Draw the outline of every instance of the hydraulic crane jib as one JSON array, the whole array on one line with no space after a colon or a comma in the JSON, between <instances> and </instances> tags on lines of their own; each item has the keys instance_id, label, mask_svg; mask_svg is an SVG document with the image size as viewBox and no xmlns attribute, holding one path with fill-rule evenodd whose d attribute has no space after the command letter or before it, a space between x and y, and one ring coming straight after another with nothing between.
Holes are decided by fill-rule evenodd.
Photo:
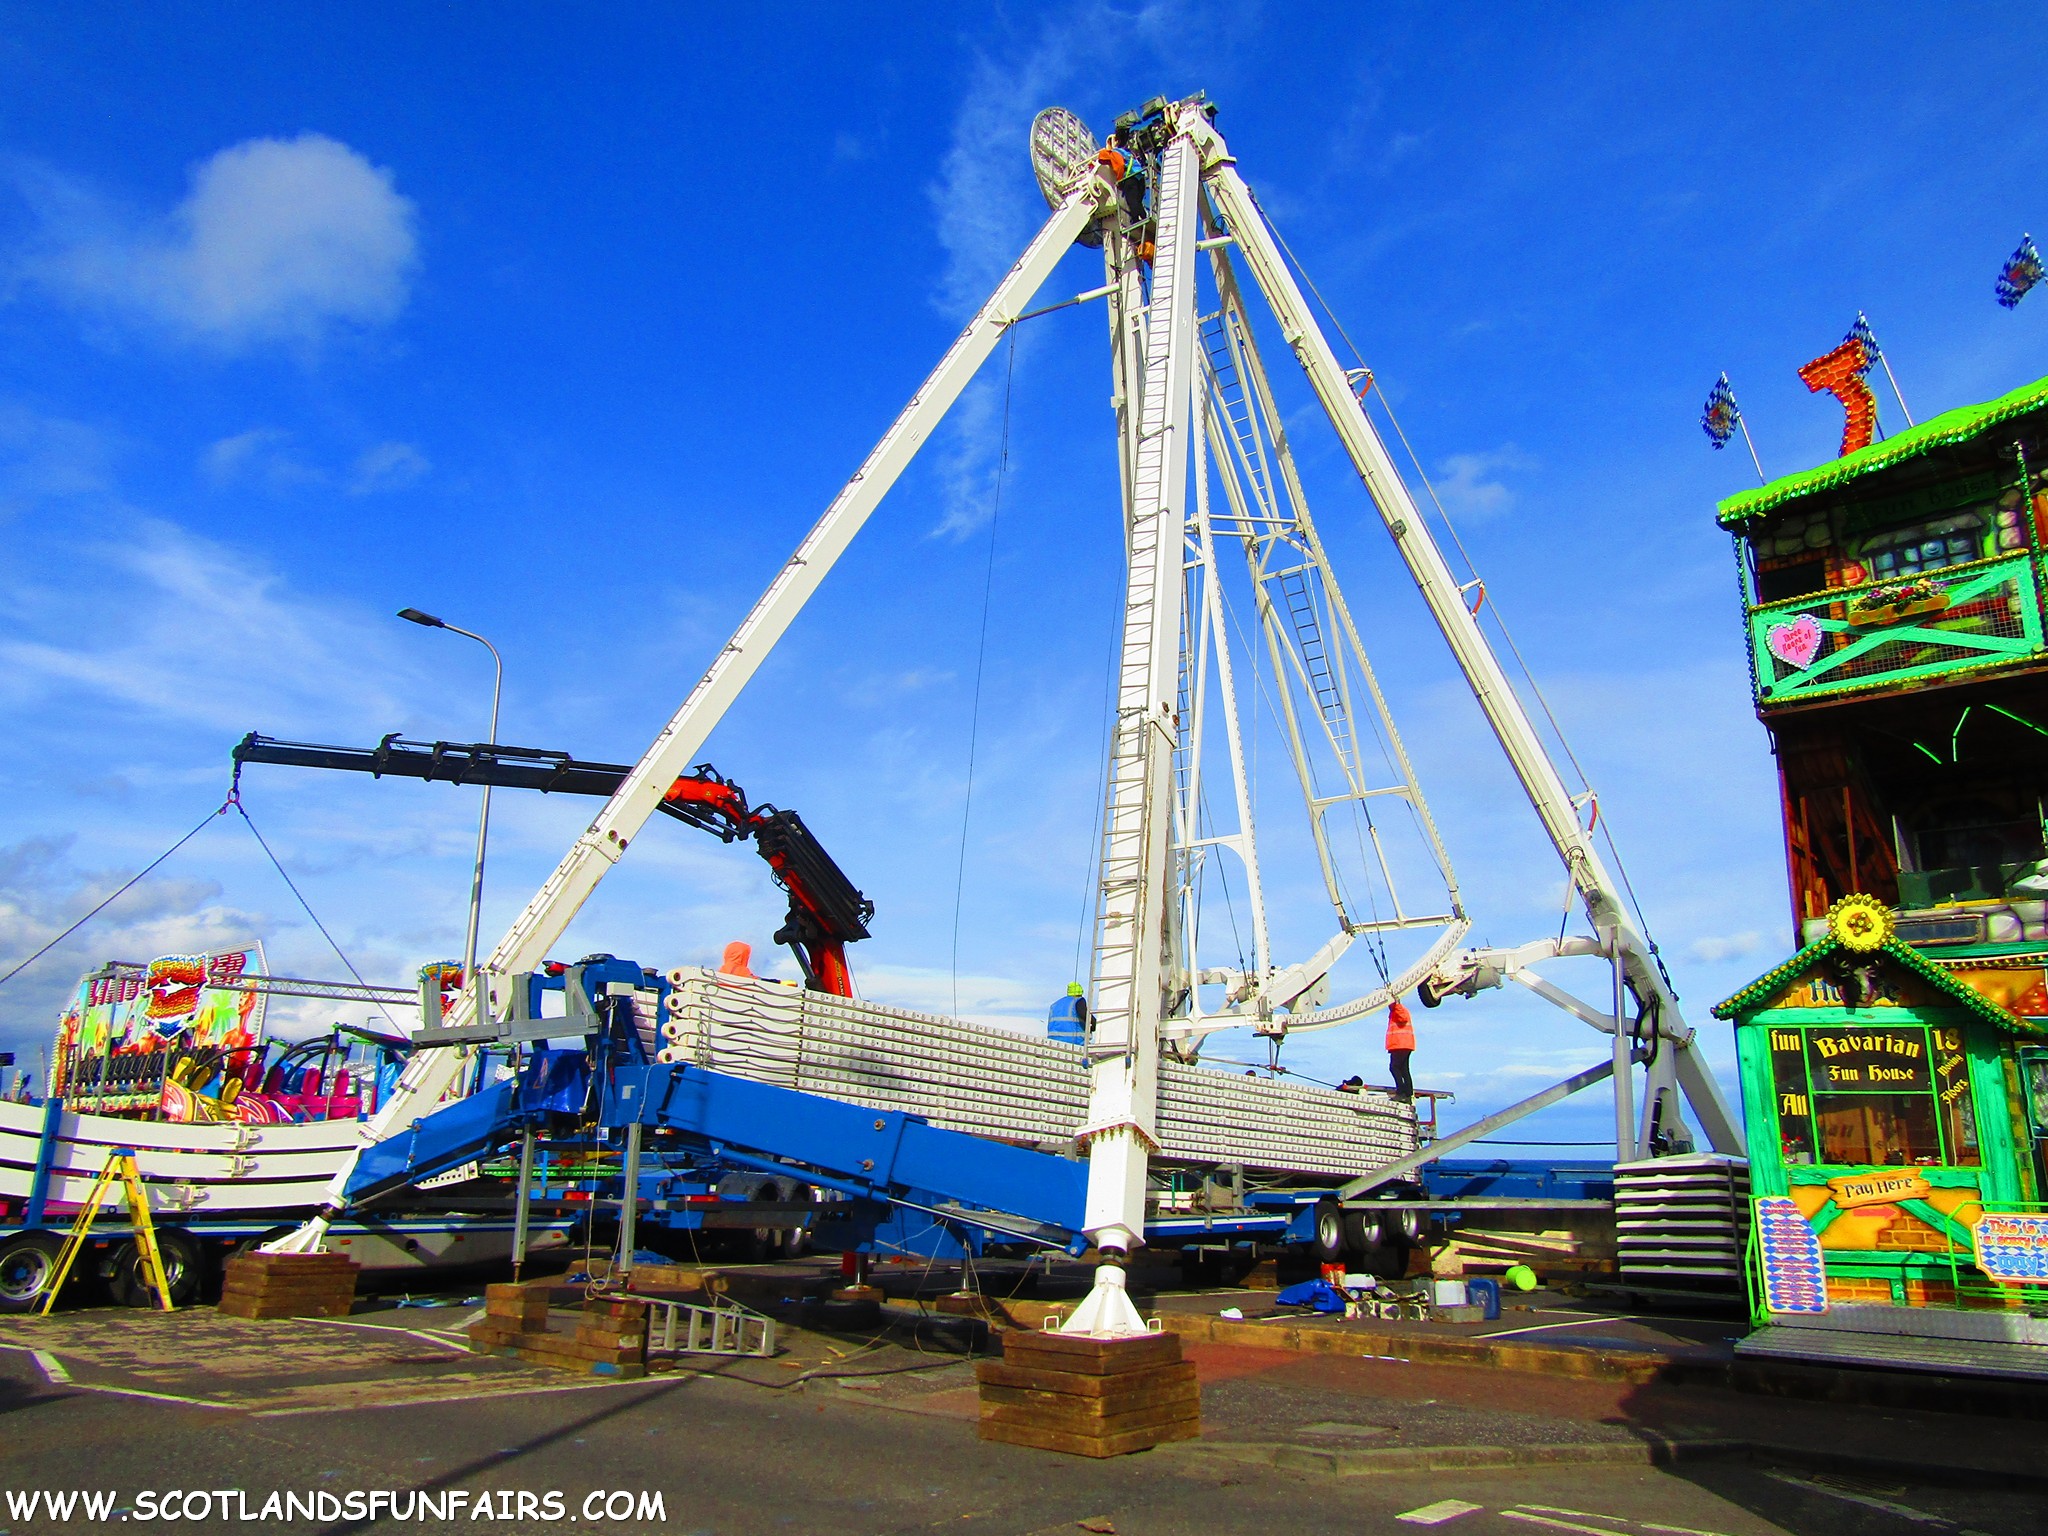
<instances>
[{"instance_id":1,"label":"hydraulic crane jib","mask_svg":"<svg viewBox=\"0 0 2048 1536\"><path fill-rule=\"evenodd\" d=\"M788 916L772 940L791 948L809 988L853 996L844 946L868 937L874 906L842 871L796 812L766 804L750 807L744 789L705 762L670 783L657 808L665 814L731 842L750 839L789 899ZM251 732L234 749L235 764L260 763L364 772L378 778L397 777L609 798L633 770L624 765L579 760L561 752L491 743L412 742L390 733L370 750L285 741ZM484 1030L463 1039L514 1039Z\"/></svg>"}]
</instances>

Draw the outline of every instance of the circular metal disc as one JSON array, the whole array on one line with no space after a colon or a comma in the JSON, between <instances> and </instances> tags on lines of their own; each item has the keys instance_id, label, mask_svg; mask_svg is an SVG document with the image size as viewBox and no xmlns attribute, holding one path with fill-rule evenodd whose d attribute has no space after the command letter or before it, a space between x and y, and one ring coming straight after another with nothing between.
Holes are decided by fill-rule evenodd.
<instances>
[{"instance_id":1,"label":"circular metal disc","mask_svg":"<svg viewBox=\"0 0 2048 1536\"><path fill-rule=\"evenodd\" d=\"M1029 134L1031 160L1037 183L1049 206L1057 207L1078 180L1093 167L1099 146L1083 122L1073 113L1061 107L1048 107L1036 115ZM1100 233L1091 226L1081 238L1083 244L1099 245Z\"/></svg>"}]
</instances>

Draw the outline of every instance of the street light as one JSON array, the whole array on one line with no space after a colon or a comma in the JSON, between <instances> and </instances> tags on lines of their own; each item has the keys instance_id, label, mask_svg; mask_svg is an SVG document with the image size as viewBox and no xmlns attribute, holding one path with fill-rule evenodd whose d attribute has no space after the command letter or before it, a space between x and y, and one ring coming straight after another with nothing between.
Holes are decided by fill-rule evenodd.
<instances>
[{"instance_id":1,"label":"street light","mask_svg":"<svg viewBox=\"0 0 2048 1536\"><path fill-rule=\"evenodd\" d=\"M491 791L490 782L484 783L463 965L464 986L473 990L478 1006L478 1020L483 1018L485 998L481 990L475 987L476 963ZM499 708L502 686L502 659L494 646L482 636L415 608L400 609L396 616L422 626L446 630L472 639L483 645L494 657L495 673L489 742L495 745L499 720Z\"/></svg>"}]
</instances>

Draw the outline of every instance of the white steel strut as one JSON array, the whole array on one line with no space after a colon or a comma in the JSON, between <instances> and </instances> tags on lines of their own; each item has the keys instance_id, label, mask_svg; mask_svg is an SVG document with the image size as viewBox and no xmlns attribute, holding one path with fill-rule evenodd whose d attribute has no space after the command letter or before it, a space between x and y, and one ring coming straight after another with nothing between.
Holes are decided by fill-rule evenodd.
<instances>
[{"instance_id":1,"label":"white steel strut","mask_svg":"<svg viewBox=\"0 0 2048 1536\"><path fill-rule=\"evenodd\" d=\"M1665 978L1633 924L1572 798L1455 580L1278 248L1276 240L1213 126L1204 122L1194 127L1204 146L1207 188L1282 330L1560 857L1618 977L1642 1004L1644 1022L1658 1037L1648 1110L1660 1104L1667 1117L1675 1117L1678 1105L1658 1090L1676 1081L1716 1150L1741 1153L1742 1132L1692 1045L1693 1037ZM1469 986L1483 955L1456 959L1447 968L1448 991ZM1630 1130L1625 1139L1640 1157L1646 1150L1643 1132ZM1617 1092L1626 1092L1627 1073L1617 1073Z\"/></svg>"},{"instance_id":2,"label":"white steel strut","mask_svg":"<svg viewBox=\"0 0 2048 1536\"><path fill-rule=\"evenodd\" d=\"M768 586L690 694L493 950L482 968L492 1011L508 1006L507 977L538 967L592 892L657 809L668 787L689 768L709 734L999 341L1109 197L1108 189L1093 179L1075 179L1032 242ZM364 1146L390 1136L436 1105L460 1080L472 1052L448 1047L415 1052L389 1102L362 1129ZM322 1212L277 1245L272 1251L319 1251L328 1225L342 1205L353 1162L336 1174ZM467 987L448 1024L457 1028L476 1022L476 989Z\"/></svg>"},{"instance_id":3,"label":"white steel strut","mask_svg":"<svg viewBox=\"0 0 2048 1536\"><path fill-rule=\"evenodd\" d=\"M1143 1333L1146 1326L1125 1293L1121 1262L1142 1240L1148 1156L1155 1149L1156 1077L1170 906L1168 862L1173 805L1172 770L1181 727L1177 718L1182 589L1181 550L1187 482L1194 345L1195 233L1200 168L1194 142L1183 133L1165 148L1155 195L1156 251L1146 322L1143 376L1132 477L1128 580L1107 784L1093 977L1089 1120L1080 1133L1091 1159L1084 1227L1104 1259L1089 1297L1067 1322L1068 1331L1104 1334Z\"/></svg>"}]
</instances>

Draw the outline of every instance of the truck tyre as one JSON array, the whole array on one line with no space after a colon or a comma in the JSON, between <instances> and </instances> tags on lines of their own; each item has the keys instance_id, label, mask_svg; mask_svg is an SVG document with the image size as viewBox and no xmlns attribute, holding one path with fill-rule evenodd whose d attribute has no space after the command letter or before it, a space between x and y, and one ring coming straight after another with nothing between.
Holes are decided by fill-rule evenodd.
<instances>
[{"instance_id":1,"label":"truck tyre","mask_svg":"<svg viewBox=\"0 0 2048 1536\"><path fill-rule=\"evenodd\" d=\"M808 1227L790 1227L783 1230L781 1251L782 1257L792 1259L801 1258L811 1251L812 1234ZM816 1197L812 1188L806 1185L794 1185L786 1195L788 1201L796 1203L812 1202Z\"/></svg>"},{"instance_id":2,"label":"truck tyre","mask_svg":"<svg viewBox=\"0 0 2048 1536\"><path fill-rule=\"evenodd\" d=\"M1327 1198L1317 1202L1313 1214L1313 1230L1312 1247L1318 1264L1342 1264L1346 1258L1346 1224L1342 1207L1336 1200Z\"/></svg>"},{"instance_id":3,"label":"truck tyre","mask_svg":"<svg viewBox=\"0 0 2048 1536\"><path fill-rule=\"evenodd\" d=\"M157 1230L156 1237L173 1305L187 1306L199 1295L205 1266L201 1246L187 1233L177 1227ZM138 1243L131 1238L116 1245L106 1270L109 1295L117 1305L144 1307L156 1305L154 1295L144 1277L141 1251Z\"/></svg>"},{"instance_id":4,"label":"truck tyre","mask_svg":"<svg viewBox=\"0 0 2048 1536\"><path fill-rule=\"evenodd\" d=\"M52 1233L33 1231L18 1234L0 1243L0 1313L24 1313L40 1308L54 1281L63 1241Z\"/></svg>"}]
</instances>

